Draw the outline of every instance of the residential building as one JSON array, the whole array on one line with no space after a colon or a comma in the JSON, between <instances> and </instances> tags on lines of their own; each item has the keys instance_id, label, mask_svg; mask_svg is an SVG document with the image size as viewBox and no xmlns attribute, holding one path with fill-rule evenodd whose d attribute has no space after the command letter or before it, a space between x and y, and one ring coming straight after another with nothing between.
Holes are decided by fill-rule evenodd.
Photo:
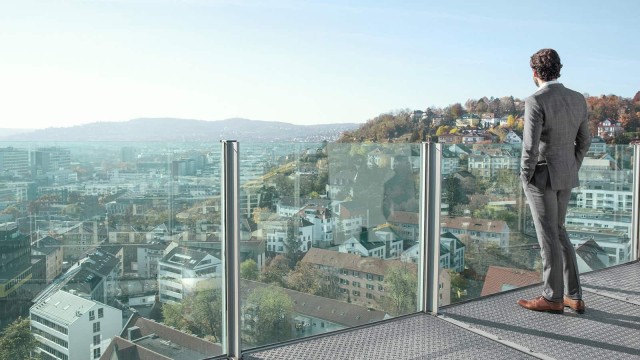
<instances>
[{"instance_id":1,"label":"residential building","mask_svg":"<svg viewBox=\"0 0 640 360\"><path fill-rule=\"evenodd\" d=\"M122 248L115 255L102 249L98 249L94 253L88 254L86 258L80 261L80 270L64 285L64 290L82 297L106 304L111 303L119 293L119 280L122 276L123 272L123 261Z\"/></svg>"},{"instance_id":2,"label":"residential building","mask_svg":"<svg viewBox=\"0 0 640 360\"><path fill-rule=\"evenodd\" d=\"M486 180L490 180L496 176L500 170L505 170L511 172L517 172L520 167L520 156L505 149L501 149L500 153L491 154L484 152L470 155L468 161L468 171L476 177Z\"/></svg>"},{"instance_id":3,"label":"residential building","mask_svg":"<svg viewBox=\"0 0 640 360\"><path fill-rule=\"evenodd\" d=\"M31 331L38 343L35 352L40 354L47 359L76 360L99 359L113 337L119 334L122 326L122 314L121 310L59 290L48 297L42 299L31 307L30 312Z\"/></svg>"},{"instance_id":4,"label":"residential building","mask_svg":"<svg viewBox=\"0 0 640 360\"><path fill-rule=\"evenodd\" d=\"M158 279L160 302L164 303L171 302L181 302L185 296L196 291L198 283L208 280L216 280L221 281L220 277L222 273L222 265L220 260L207 252L201 250L179 246L174 248L159 261L159 266Z\"/></svg>"},{"instance_id":5,"label":"residential building","mask_svg":"<svg viewBox=\"0 0 640 360\"><path fill-rule=\"evenodd\" d=\"M509 131L505 137L504 142L503 140L504 143L513 144L520 144L522 143L522 139L512 130L509 130Z\"/></svg>"},{"instance_id":6,"label":"residential building","mask_svg":"<svg viewBox=\"0 0 640 360\"><path fill-rule=\"evenodd\" d=\"M36 241L32 246L31 251L32 255L44 255L46 258L46 283L50 283L58 276L62 273L63 261L62 243L54 238L46 236Z\"/></svg>"},{"instance_id":7,"label":"residential building","mask_svg":"<svg viewBox=\"0 0 640 360\"><path fill-rule=\"evenodd\" d=\"M605 139L611 137L615 137L615 136L624 132L624 129L620 123L615 121L611 119L606 119L598 123L597 130L597 136Z\"/></svg>"},{"instance_id":8,"label":"residential building","mask_svg":"<svg viewBox=\"0 0 640 360\"><path fill-rule=\"evenodd\" d=\"M267 238L267 251L272 253L281 254L287 253L291 249L287 249L287 243L290 236L294 236L299 245L298 251L302 252L306 252L311 248L312 244L313 230L314 224L303 218L295 216L290 218L280 217L262 221L258 224L258 228L262 230L262 234Z\"/></svg>"},{"instance_id":9,"label":"residential building","mask_svg":"<svg viewBox=\"0 0 640 360\"><path fill-rule=\"evenodd\" d=\"M593 209L631 212L632 208L632 183L624 181L612 182L605 180L592 180L586 178L581 181L581 185L575 190L577 193L576 202L576 206L583 208L589 208Z\"/></svg>"},{"instance_id":10,"label":"residential building","mask_svg":"<svg viewBox=\"0 0 640 360\"><path fill-rule=\"evenodd\" d=\"M343 300L349 300L355 304L378 309L383 308L385 289L384 277L391 268L400 267L411 273L417 273L417 264L404 262L397 260L384 260L377 257L363 257L359 255L338 252L324 249L312 248L301 261L312 264L318 269L338 278L338 284ZM440 290L441 304L448 304L450 300L450 283L449 274L445 271L440 271Z\"/></svg>"},{"instance_id":11,"label":"residential building","mask_svg":"<svg viewBox=\"0 0 640 360\"><path fill-rule=\"evenodd\" d=\"M71 161L70 150L57 147L42 147L33 152L33 158L34 174L40 175L64 169L68 169Z\"/></svg>"},{"instance_id":12,"label":"residential building","mask_svg":"<svg viewBox=\"0 0 640 360\"><path fill-rule=\"evenodd\" d=\"M17 223L13 222L0 223L0 300L7 300L18 295L20 287L27 283L32 278L31 267L31 249L29 237L19 231Z\"/></svg>"},{"instance_id":13,"label":"residential building","mask_svg":"<svg viewBox=\"0 0 640 360\"><path fill-rule=\"evenodd\" d=\"M447 269L451 269L452 271L461 272L464 270L464 255L466 246L454 235L448 232L447 232L440 235L440 256L439 260L440 264L440 268ZM404 262L418 263L420 257L421 245L420 243L416 243L403 252L400 257L400 260Z\"/></svg>"},{"instance_id":14,"label":"residential building","mask_svg":"<svg viewBox=\"0 0 640 360\"><path fill-rule=\"evenodd\" d=\"M137 272L139 277L145 279L157 279L158 273L158 265L160 261L164 256L164 252L168 245L164 243L157 242L138 246L136 249L136 254Z\"/></svg>"},{"instance_id":15,"label":"residential building","mask_svg":"<svg viewBox=\"0 0 640 360\"><path fill-rule=\"evenodd\" d=\"M23 176L28 175L30 170L29 165L29 154L27 150L10 147L6 147L4 148L0 148L0 174L4 175Z\"/></svg>"},{"instance_id":16,"label":"residential building","mask_svg":"<svg viewBox=\"0 0 640 360\"><path fill-rule=\"evenodd\" d=\"M490 243L494 243L506 251L508 251L510 230L506 222L502 220L493 220L465 217L442 217L441 232L449 232L461 239L483 244Z\"/></svg>"}]
</instances>

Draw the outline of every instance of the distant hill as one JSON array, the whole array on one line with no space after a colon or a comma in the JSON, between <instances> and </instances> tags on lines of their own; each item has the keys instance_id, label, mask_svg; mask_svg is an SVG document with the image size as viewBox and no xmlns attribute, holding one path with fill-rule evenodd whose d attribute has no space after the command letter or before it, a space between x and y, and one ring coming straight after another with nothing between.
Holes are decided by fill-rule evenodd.
<instances>
[{"instance_id":1,"label":"distant hill","mask_svg":"<svg viewBox=\"0 0 640 360\"><path fill-rule=\"evenodd\" d=\"M0 128L0 139L6 137L15 135L35 131L32 129L16 129L4 128Z\"/></svg>"},{"instance_id":2,"label":"distant hill","mask_svg":"<svg viewBox=\"0 0 640 360\"><path fill-rule=\"evenodd\" d=\"M0 141L210 141L223 139L243 141L308 141L337 140L342 132L358 128L359 124L352 123L313 125L296 125L282 122L241 119L237 118L217 121L208 121L187 119L165 118L143 118L120 122L99 122L70 127L50 128L25 132L4 132L0 129Z\"/></svg>"}]
</instances>

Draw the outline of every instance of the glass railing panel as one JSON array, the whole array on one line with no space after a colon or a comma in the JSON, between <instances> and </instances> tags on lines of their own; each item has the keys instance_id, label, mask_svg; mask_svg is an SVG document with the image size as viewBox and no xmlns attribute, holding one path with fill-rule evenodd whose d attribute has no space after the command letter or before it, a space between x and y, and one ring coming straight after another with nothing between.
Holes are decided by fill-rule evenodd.
<instances>
[{"instance_id":1,"label":"glass railing panel","mask_svg":"<svg viewBox=\"0 0 640 360\"><path fill-rule=\"evenodd\" d=\"M222 301L220 291L223 275L220 248L220 152L218 143L63 142L49 143L0 143L0 272L0 326L4 329L17 324L15 319L26 319L36 342L35 352L60 358L107 358L127 347L143 348L174 358L187 354L194 359L222 355L221 336Z\"/></svg>"},{"instance_id":2,"label":"glass railing panel","mask_svg":"<svg viewBox=\"0 0 640 360\"><path fill-rule=\"evenodd\" d=\"M519 177L521 144L445 144L443 149L441 231L441 278L444 271L450 279L452 303L542 282L541 263L538 243L528 203L524 195ZM566 218L566 228L577 255L579 268L582 273L630 261L631 241L631 216L633 176L631 167L633 148L620 146L592 146L583 163L580 173L581 185L573 190Z\"/></svg>"},{"instance_id":3,"label":"glass railing panel","mask_svg":"<svg viewBox=\"0 0 640 360\"><path fill-rule=\"evenodd\" d=\"M419 240L419 188L420 152L418 145L402 144L339 144L335 143L253 144L241 143L240 148L241 206L243 233L241 247L241 316L242 346L246 349L362 325L417 311Z\"/></svg>"}]
</instances>

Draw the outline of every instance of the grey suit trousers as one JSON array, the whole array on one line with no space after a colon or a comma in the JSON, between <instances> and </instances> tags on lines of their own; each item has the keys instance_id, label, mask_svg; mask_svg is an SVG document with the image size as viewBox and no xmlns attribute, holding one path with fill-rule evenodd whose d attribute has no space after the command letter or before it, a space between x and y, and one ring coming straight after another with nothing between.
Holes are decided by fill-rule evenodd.
<instances>
[{"instance_id":1,"label":"grey suit trousers","mask_svg":"<svg viewBox=\"0 0 640 360\"><path fill-rule=\"evenodd\" d=\"M561 302L564 294L573 299L581 299L582 295L575 251L571 243L565 227L565 220L567 208L571 193L571 189L552 190L548 171L546 165L537 165L533 176L529 182L523 181L523 188L530 207L541 251L543 271L543 295L548 301Z\"/></svg>"}]
</instances>

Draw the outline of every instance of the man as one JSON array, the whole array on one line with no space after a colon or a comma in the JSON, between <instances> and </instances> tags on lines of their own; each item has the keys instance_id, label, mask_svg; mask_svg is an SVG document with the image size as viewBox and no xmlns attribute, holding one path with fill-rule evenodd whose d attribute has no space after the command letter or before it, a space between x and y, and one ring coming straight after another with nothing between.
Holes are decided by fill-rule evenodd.
<instances>
[{"instance_id":1,"label":"man","mask_svg":"<svg viewBox=\"0 0 640 360\"><path fill-rule=\"evenodd\" d=\"M565 218L571 189L579 185L578 172L590 144L590 135L588 130L586 101L583 95L565 87L557 81L562 67L558 53L552 49L542 49L532 55L530 62L535 83L539 90L525 100L524 138L521 160L521 177L525 194L530 207L541 251L543 271L543 295L531 300L519 300L518 304L527 309L561 314L566 306L582 314L585 309L579 278L575 252L565 228Z\"/></svg>"}]
</instances>

